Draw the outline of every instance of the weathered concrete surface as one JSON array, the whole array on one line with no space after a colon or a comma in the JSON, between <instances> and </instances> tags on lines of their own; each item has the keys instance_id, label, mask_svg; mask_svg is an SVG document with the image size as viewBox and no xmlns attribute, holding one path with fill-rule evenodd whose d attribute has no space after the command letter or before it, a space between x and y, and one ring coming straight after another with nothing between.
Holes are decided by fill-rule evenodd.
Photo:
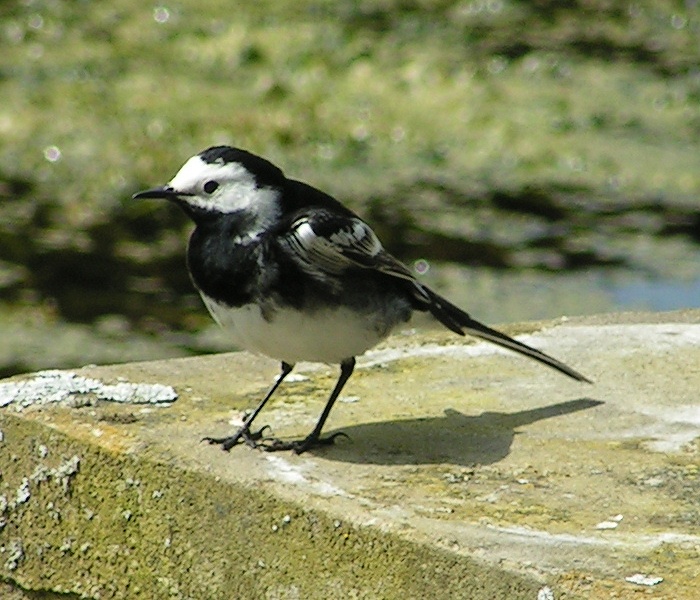
<instances>
[{"instance_id":1,"label":"weathered concrete surface","mask_svg":"<svg viewBox=\"0 0 700 600\"><path fill-rule=\"evenodd\" d=\"M514 326L508 331L562 359L595 380L595 385L578 384L524 359L442 333L396 335L387 345L365 356L328 422L328 431L343 430L351 439L306 455L267 454L239 446L229 454L199 442L202 436L231 432L230 420L255 404L277 372L274 362L241 354L80 369L76 373L110 383L124 381L173 385L181 397L166 407L79 401L17 409L12 403L0 412L0 496L0 575L22 588L94 598L322 598L345 597L528 598L623 598L692 599L700 596L700 311L652 315L616 315L558 323ZM288 383L260 417L279 436L304 436L314 423L337 373L334 368L300 364L296 372L308 377ZM646 587L624 580L640 572L664 580Z\"/></svg>"}]
</instances>

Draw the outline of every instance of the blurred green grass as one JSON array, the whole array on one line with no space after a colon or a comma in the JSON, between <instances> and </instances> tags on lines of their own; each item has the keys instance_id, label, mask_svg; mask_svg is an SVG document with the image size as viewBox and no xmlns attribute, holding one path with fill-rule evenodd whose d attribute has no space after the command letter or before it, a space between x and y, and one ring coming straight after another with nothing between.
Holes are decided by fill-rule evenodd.
<instances>
[{"instance_id":1,"label":"blurred green grass","mask_svg":"<svg viewBox=\"0 0 700 600\"><path fill-rule=\"evenodd\" d=\"M156 4L124 0L109 2L30 1L1 4L3 49L0 60L0 173L35 180L38 192L65 206L66 226L77 227L143 185L164 182L188 156L212 144L232 143L271 157L290 173L314 182L345 198L391 189L393 181L443 175L454 180L516 185L534 181L575 182L589 188L622 188L632 194L654 191L663 198L695 196L699 188L698 143L700 128L700 10L695 2L643 1L622 4L600 0L559 2L499 0L466 2L377 0L361 2L179 2Z\"/></svg>"}]
</instances>

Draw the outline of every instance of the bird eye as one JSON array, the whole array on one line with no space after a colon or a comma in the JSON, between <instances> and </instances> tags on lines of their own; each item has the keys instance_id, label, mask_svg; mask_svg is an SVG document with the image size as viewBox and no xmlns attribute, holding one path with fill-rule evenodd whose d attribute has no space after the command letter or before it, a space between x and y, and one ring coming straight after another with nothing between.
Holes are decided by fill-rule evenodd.
<instances>
[{"instance_id":1,"label":"bird eye","mask_svg":"<svg viewBox=\"0 0 700 600\"><path fill-rule=\"evenodd\" d=\"M211 194L219 187L219 183L215 181L211 180L209 181L208 181L204 184L203 189L207 194Z\"/></svg>"}]
</instances>

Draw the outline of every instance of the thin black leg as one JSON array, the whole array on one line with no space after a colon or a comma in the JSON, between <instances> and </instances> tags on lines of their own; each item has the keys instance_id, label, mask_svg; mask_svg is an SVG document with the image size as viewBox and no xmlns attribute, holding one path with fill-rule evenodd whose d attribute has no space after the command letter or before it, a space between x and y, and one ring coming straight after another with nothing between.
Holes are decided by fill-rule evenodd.
<instances>
[{"instance_id":1,"label":"thin black leg","mask_svg":"<svg viewBox=\"0 0 700 600\"><path fill-rule=\"evenodd\" d=\"M248 445L254 448L258 446L258 440L262 439L262 433L268 427L266 426L257 431L251 434L250 427L253 421L257 416L285 378L292 370L294 366L282 361L280 374L263 399L252 413L248 415L240 429L233 436L221 438L206 437L201 441L206 441L211 444L221 444L223 450L228 451L240 442L244 442Z\"/></svg>"},{"instance_id":2,"label":"thin black leg","mask_svg":"<svg viewBox=\"0 0 700 600\"><path fill-rule=\"evenodd\" d=\"M286 442L275 439L259 445L266 451L270 451L293 450L295 453L300 454L316 446L332 444L338 435L345 435L341 431L325 438L320 437L322 429L329 415L334 404L349 378L352 374L356 363L355 358L351 358L342 362L340 366L340 376L332 392L316 425L312 431L305 439L301 440Z\"/></svg>"}]
</instances>

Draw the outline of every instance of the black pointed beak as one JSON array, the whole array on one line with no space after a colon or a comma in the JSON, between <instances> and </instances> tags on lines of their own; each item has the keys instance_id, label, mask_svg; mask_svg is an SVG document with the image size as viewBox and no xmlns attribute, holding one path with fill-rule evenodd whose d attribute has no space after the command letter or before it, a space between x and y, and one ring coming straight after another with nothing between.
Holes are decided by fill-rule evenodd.
<instances>
[{"instance_id":1,"label":"black pointed beak","mask_svg":"<svg viewBox=\"0 0 700 600\"><path fill-rule=\"evenodd\" d=\"M162 199L175 200L183 196L189 196L193 194L179 192L168 186L161 186L161 187L145 190L137 193L132 196L132 199Z\"/></svg>"}]
</instances>

